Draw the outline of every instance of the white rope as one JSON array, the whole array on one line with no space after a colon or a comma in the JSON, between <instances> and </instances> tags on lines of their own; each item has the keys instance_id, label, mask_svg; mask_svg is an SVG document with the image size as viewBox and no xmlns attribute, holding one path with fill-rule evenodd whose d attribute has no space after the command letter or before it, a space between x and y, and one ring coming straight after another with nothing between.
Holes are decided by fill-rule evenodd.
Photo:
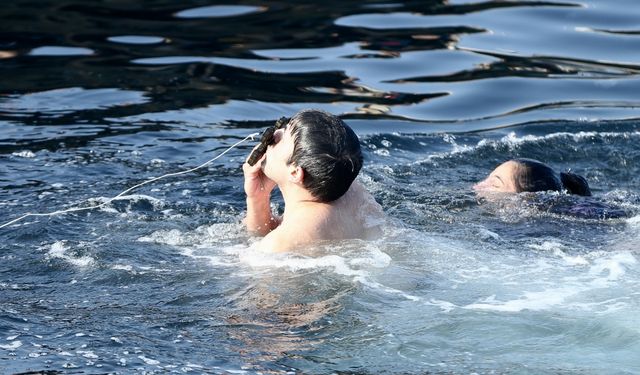
<instances>
[{"instance_id":1,"label":"white rope","mask_svg":"<svg viewBox=\"0 0 640 375\"><path fill-rule=\"evenodd\" d=\"M88 207L75 207L68 209L55 211L48 213L28 213L22 216L12 220L4 224L0 225L0 229L8 226L29 217L37 217L52 216L74 212L97 209L104 206L130 192L133 190L150 183L167 177L171 177L180 175L190 173L205 167L224 155L229 151L249 139L252 139L261 133L252 133L243 139L237 142L215 157L196 167L186 170L167 174L157 177L152 178L129 188L123 191L117 195L97 205Z\"/></svg>"}]
</instances>

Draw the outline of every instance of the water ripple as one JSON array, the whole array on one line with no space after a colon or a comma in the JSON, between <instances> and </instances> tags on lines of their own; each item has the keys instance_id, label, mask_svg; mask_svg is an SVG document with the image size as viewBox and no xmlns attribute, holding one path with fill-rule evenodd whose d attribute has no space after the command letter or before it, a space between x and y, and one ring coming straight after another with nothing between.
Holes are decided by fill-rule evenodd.
<instances>
[{"instance_id":1,"label":"water ripple","mask_svg":"<svg viewBox=\"0 0 640 375\"><path fill-rule=\"evenodd\" d=\"M24 214L97 203L147 179L199 165L244 137L304 108L315 107L342 116L359 135L366 163L359 178L390 216L379 241L323 243L304 254L272 255L258 252L242 224L245 206L240 165L255 142L244 143L201 171L141 187L140 191L97 210L23 221L0 233L0 366L8 373L417 373L635 373L638 367L639 254L640 172L640 78L640 7L637 0L479 1L443 0L208 3L197 0L120 1L85 3L73 0L14 0L0 6L0 131L0 203L2 223ZM470 187L507 158L540 158L558 171L570 169L586 177L594 194L591 202L621 209L627 216L617 218L582 218L536 208L519 196L492 203L477 198ZM576 203L582 198L542 193L547 202ZM272 209L281 214L284 202L275 194Z\"/></svg>"}]
</instances>

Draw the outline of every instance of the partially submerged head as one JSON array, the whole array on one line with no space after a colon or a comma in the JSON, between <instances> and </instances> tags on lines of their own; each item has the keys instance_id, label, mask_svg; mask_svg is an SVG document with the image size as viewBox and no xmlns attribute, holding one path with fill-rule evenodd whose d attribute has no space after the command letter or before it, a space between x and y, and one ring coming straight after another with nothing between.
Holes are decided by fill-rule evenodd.
<instances>
[{"instance_id":1,"label":"partially submerged head","mask_svg":"<svg viewBox=\"0 0 640 375\"><path fill-rule=\"evenodd\" d=\"M568 172L556 173L552 168L545 164L536 160L523 158L521 159L512 159L500 165L484 180L473 186L476 192L489 192L512 193L528 192L551 191L561 191L566 190L571 194L586 196L590 196L591 194L587 181L581 176Z\"/></svg>"},{"instance_id":2,"label":"partially submerged head","mask_svg":"<svg viewBox=\"0 0 640 375\"><path fill-rule=\"evenodd\" d=\"M318 110L302 110L292 117L285 129L278 130L274 136L275 144L269 147L266 158L265 173L280 185L283 181L299 177L299 183L319 202L332 202L345 194L358 174L363 164L363 159L357 135L339 118L326 112Z\"/></svg>"}]
</instances>

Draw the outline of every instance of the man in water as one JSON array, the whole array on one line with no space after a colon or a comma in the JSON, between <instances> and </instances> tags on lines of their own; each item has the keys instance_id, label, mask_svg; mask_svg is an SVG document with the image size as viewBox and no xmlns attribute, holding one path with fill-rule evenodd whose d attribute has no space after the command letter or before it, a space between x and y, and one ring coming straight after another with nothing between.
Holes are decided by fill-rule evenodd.
<instances>
[{"instance_id":1,"label":"man in water","mask_svg":"<svg viewBox=\"0 0 640 375\"><path fill-rule=\"evenodd\" d=\"M261 250L273 252L288 251L323 240L334 240L370 237L376 230L374 220L383 218L382 209L359 183L354 181L362 166L363 160L358 137L341 119L326 112L317 110L305 110L296 114L284 128L275 131L272 144L257 164L250 166L247 162L243 166L247 206L246 227L249 232L264 237L258 245ZM282 217L274 216L270 206L271 191L277 186L282 194L285 206Z\"/></svg>"}]
</instances>

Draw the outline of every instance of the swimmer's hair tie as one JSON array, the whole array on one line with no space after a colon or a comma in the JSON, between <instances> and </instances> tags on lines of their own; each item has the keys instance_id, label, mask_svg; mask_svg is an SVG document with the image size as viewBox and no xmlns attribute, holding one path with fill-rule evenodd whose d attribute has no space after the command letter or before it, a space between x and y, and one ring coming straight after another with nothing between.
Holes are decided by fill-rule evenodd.
<instances>
[{"instance_id":1,"label":"swimmer's hair tie","mask_svg":"<svg viewBox=\"0 0 640 375\"><path fill-rule=\"evenodd\" d=\"M590 196L592 195L588 184L585 178L581 176L571 172L560 172L560 178L563 186L569 193L582 196Z\"/></svg>"},{"instance_id":2,"label":"swimmer's hair tie","mask_svg":"<svg viewBox=\"0 0 640 375\"><path fill-rule=\"evenodd\" d=\"M276 130L280 129L285 127L289 121L289 119L285 117L282 117L275 122L274 126L268 127L262 134L259 145L254 149L247 160L247 163L252 166L256 164L259 159L265 154L268 146L273 143L273 136Z\"/></svg>"}]
</instances>

